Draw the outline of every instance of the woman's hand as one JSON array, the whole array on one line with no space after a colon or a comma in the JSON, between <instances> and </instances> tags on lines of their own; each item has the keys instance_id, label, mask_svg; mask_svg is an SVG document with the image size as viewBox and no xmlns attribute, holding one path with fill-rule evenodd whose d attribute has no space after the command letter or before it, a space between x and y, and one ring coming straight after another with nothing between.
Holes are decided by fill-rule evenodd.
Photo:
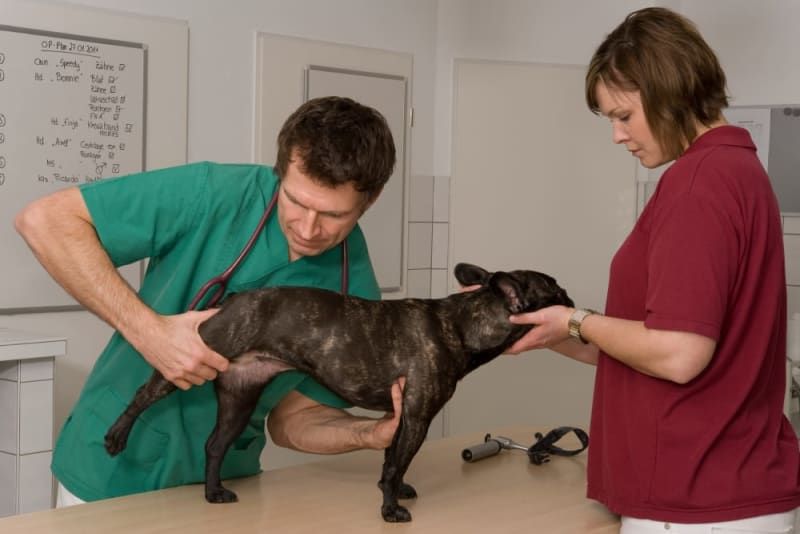
<instances>
[{"instance_id":1,"label":"woman's hand","mask_svg":"<svg viewBox=\"0 0 800 534\"><path fill-rule=\"evenodd\" d=\"M529 324L535 326L505 352L509 354L518 354L532 349L551 348L560 343L569 339L569 330L568 326L569 318L575 309L564 306L558 305L540 309L534 312L513 315L508 319L514 324L524 325Z\"/></svg>"}]
</instances>

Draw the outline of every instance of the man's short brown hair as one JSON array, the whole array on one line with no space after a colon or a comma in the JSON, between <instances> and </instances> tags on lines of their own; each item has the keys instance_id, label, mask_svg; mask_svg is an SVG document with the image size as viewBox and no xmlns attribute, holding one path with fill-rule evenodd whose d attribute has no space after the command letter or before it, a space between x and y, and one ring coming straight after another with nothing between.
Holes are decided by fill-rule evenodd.
<instances>
[{"instance_id":1,"label":"man's short brown hair","mask_svg":"<svg viewBox=\"0 0 800 534\"><path fill-rule=\"evenodd\" d=\"M278 136L278 151L275 169L278 176L282 178L293 157L300 157L298 163L303 172L320 183L334 187L351 182L356 190L367 194L368 200L374 200L381 191L391 175L396 161L395 147L390 129L384 117L374 109L344 97L329 96L312 99L300 106L285 122Z\"/></svg>"}]
</instances>

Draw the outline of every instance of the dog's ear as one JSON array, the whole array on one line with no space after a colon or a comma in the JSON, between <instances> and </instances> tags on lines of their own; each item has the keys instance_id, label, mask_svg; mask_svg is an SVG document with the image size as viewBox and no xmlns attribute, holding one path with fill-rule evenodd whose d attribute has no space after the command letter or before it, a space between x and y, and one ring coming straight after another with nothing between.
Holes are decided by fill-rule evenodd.
<instances>
[{"instance_id":1,"label":"dog's ear","mask_svg":"<svg viewBox=\"0 0 800 534\"><path fill-rule=\"evenodd\" d=\"M455 266L454 271L455 277L462 286L481 285L485 285L490 276L490 273L478 266L466 263L460 263Z\"/></svg>"},{"instance_id":2,"label":"dog's ear","mask_svg":"<svg viewBox=\"0 0 800 534\"><path fill-rule=\"evenodd\" d=\"M497 272L492 274L489 280L489 287L505 299L507 309L514 314L524 311L527 304L523 296L523 289L518 280L509 274L504 272Z\"/></svg>"}]
</instances>

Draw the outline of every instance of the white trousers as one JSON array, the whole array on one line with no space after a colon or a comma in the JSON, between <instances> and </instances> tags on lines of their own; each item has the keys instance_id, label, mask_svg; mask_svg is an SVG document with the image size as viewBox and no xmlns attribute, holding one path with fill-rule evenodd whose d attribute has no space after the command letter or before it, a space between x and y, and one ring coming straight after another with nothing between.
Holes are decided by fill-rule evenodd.
<instances>
[{"instance_id":1,"label":"white trousers","mask_svg":"<svg viewBox=\"0 0 800 534\"><path fill-rule=\"evenodd\" d=\"M766 515L738 520L712 523L690 524L671 523L639 519L622 516L620 534L651 534L655 533L668 534L792 534L796 533L795 526L798 509L783 513Z\"/></svg>"},{"instance_id":2,"label":"white trousers","mask_svg":"<svg viewBox=\"0 0 800 534\"><path fill-rule=\"evenodd\" d=\"M59 482L57 485L57 491L56 508L61 508L80 504L84 504L85 502L72 494Z\"/></svg>"}]
</instances>

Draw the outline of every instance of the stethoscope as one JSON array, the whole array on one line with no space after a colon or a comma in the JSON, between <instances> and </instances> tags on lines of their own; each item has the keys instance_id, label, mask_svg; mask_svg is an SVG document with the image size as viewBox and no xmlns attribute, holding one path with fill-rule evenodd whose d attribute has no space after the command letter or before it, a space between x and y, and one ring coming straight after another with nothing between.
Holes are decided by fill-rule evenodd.
<instances>
[{"instance_id":1,"label":"stethoscope","mask_svg":"<svg viewBox=\"0 0 800 534\"><path fill-rule=\"evenodd\" d=\"M280 189L279 185L272 197L256 228L240 253L231 265L220 274L208 280L200 289L192 300L188 308L190 310L194 310L202 299L206 296L213 287L217 287L213 295L202 309L206 309L214 307L224 295L228 282L233 274L254 246L255 242L273 211L277 200ZM342 254L341 294L347 294L349 282L348 275L349 266L347 241L345 237L341 244Z\"/></svg>"}]
</instances>

